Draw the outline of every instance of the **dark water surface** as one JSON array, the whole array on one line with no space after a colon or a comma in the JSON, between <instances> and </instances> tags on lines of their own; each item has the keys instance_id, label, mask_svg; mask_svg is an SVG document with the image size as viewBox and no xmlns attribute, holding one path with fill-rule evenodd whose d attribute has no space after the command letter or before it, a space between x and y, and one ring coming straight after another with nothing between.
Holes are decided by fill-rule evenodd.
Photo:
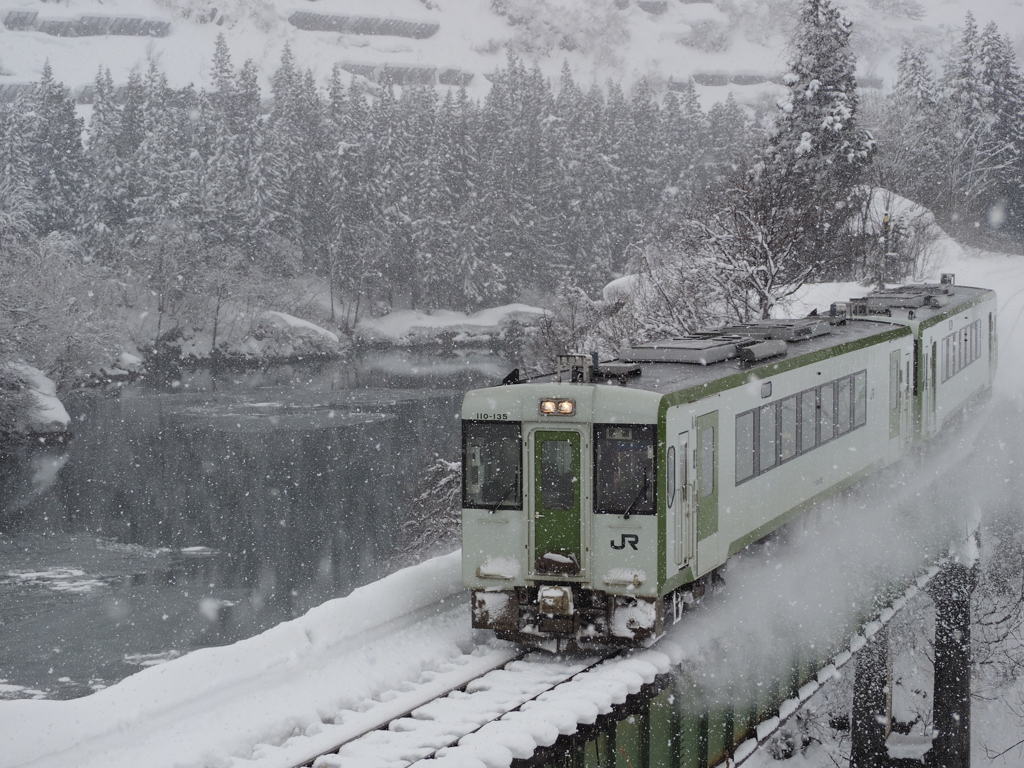
<instances>
[{"instance_id":1,"label":"dark water surface","mask_svg":"<svg viewBox=\"0 0 1024 768\"><path fill-rule=\"evenodd\" d=\"M452 458L458 451L458 407L464 389L497 383L510 366L493 356L447 357L408 353L373 353L351 362L314 366L283 366L245 373L194 371L165 384L143 381L117 389L87 391L64 397L76 434L64 453L37 452L0 459L0 697L73 698L113 683L145 666L204 646L224 644L250 636L384 575L397 554L401 519L425 462L435 453Z\"/></svg>"}]
</instances>

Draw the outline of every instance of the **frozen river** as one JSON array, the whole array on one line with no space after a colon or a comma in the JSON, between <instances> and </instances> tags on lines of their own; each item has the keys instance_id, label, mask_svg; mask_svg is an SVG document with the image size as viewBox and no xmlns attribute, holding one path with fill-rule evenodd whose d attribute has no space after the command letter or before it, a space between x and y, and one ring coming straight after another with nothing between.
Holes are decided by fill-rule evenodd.
<instances>
[{"instance_id":1,"label":"frozen river","mask_svg":"<svg viewBox=\"0 0 1024 768\"><path fill-rule=\"evenodd\" d=\"M454 357L407 353L373 353L351 362L244 372L186 372L163 385L144 381L116 390L90 390L64 398L76 435L64 453L36 453L0 460L0 632L0 697L73 698L111 684L144 667L203 646L224 644L247 637L378 578L402 563L400 525L418 477L434 453L451 458L458 452L458 405L464 389L497 383L511 366L490 356Z\"/></svg>"}]
</instances>

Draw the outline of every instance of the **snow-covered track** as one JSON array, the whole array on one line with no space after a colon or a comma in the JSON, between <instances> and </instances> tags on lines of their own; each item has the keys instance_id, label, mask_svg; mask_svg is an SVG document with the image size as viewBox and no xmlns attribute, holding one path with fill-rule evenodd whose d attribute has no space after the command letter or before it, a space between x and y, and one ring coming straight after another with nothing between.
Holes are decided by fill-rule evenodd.
<instances>
[{"instance_id":1,"label":"snow-covered track","mask_svg":"<svg viewBox=\"0 0 1024 768\"><path fill-rule=\"evenodd\" d=\"M366 711L346 713L338 718L333 728L340 730L335 742L326 748L322 747L323 738L317 740L317 746L312 749L308 757L298 762L286 762L287 768L306 768L314 765L319 758L338 753L342 748L392 724L411 717L428 705L457 691L463 690L475 680L492 672L507 667L509 663L523 658L528 652L511 648L491 650L466 663L453 673L439 674L431 681L405 692L394 693L394 698L388 697ZM267 756L253 761L251 765L283 765ZM333 731L326 725L319 735L328 735Z\"/></svg>"},{"instance_id":2,"label":"snow-covered track","mask_svg":"<svg viewBox=\"0 0 1024 768\"><path fill-rule=\"evenodd\" d=\"M404 712L370 732L366 732L347 741L332 752L295 766L315 766L319 768L372 768L413 764L439 756L466 737L494 724L512 713L522 712L524 707L588 673L619 652L586 657L557 657L541 652L520 652L514 659L422 705ZM536 745L531 741L528 749L532 750ZM530 740L525 731L522 738Z\"/></svg>"},{"instance_id":3,"label":"snow-covered track","mask_svg":"<svg viewBox=\"0 0 1024 768\"><path fill-rule=\"evenodd\" d=\"M260 744L255 746L249 759L236 758L230 763L238 768L300 768L313 765L321 756L333 754L346 745L387 727L391 723L410 716L421 708L466 686L493 671L501 669L526 655L526 650L502 643L478 645L462 656L451 660L435 669L424 669L417 681L411 681L395 689L383 691L356 707L335 713L310 727L300 728L282 744Z\"/></svg>"}]
</instances>

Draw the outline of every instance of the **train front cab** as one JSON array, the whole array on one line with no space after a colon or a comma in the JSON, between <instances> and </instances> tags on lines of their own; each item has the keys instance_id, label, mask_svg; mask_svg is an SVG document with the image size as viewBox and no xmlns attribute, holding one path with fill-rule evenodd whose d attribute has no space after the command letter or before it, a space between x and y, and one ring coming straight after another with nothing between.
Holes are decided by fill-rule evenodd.
<instances>
[{"instance_id":1,"label":"train front cab","mask_svg":"<svg viewBox=\"0 0 1024 768\"><path fill-rule=\"evenodd\" d=\"M473 626L495 630L500 637L528 643L554 639L562 648L588 641L630 644L661 631L663 621L657 608L658 538L658 506L657 411L660 397L653 393L602 384L549 383L495 388L467 393L463 408L463 577L473 596Z\"/></svg>"}]
</instances>

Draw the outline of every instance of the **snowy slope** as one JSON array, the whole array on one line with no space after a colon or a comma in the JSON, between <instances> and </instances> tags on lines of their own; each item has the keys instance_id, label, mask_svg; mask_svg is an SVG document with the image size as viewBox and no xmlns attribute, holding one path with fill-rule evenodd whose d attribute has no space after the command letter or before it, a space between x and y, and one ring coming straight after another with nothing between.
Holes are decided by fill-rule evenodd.
<instances>
[{"instance_id":1,"label":"snowy slope","mask_svg":"<svg viewBox=\"0 0 1024 768\"><path fill-rule=\"evenodd\" d=\"M733 92L739 100L750 103L778 89L769 81L785 71L785 45L794 15L793 0L493 0L220 0L1 0L0 16L10 28L0 26L0 86L33 82L49 59L56 77L77 94L93 80L100 65L110 67L116 84L123 84L132 70L144 71L153 60L168 74L172 85L208 87L214 40L223 31L237 66L250 57L259 65L265 90L286 43L291 45L300 66L311 68L322 83L335 64L363 67L419 67L436 80L446 69L472 76L468 88L478 98L488 91L486 75L502 65L510 48L554 78L567 61L582 84L603 83L610 78L630 84L646 76L659 88L695 76L705 107ZM847 0L839 3L854 23L862 85L891 86L900 43L906 36L940 54L962 27L966 6L953 0ZM423 38L300 29L289 21L295 13L409 21L437 30ZM56 36L39 30L40 24L79 20L85 17L117 17L169 22L168 36ZM970 5L981 26L994 19L1024 52L1024 15L1021 0L988 0ZM37 14L26 29L19 28L18 14Z\"/></svg>"}]
</instances>

